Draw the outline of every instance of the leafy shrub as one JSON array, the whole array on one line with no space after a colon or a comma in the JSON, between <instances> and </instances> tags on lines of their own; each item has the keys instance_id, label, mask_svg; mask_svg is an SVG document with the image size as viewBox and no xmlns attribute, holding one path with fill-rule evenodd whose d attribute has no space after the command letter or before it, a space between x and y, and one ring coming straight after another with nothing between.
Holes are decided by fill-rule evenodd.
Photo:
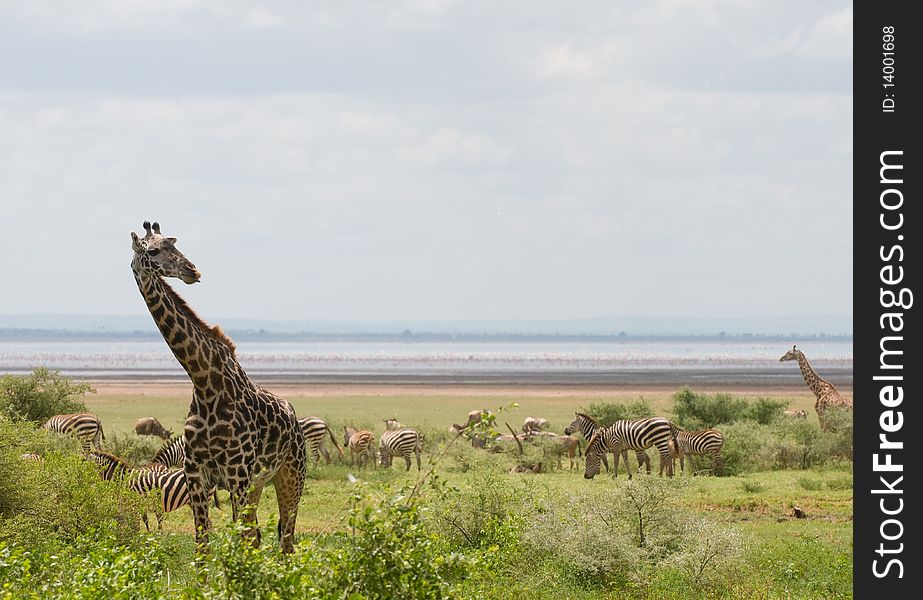
<instances>
[{"instance_id":1,"label":"leafy shrub","mask_svg":"<svg viewBox=\"0 0 923 600\"><path fill-rule=\"evenodd\" d=\"M122 544L138 536L142 498L119 483L102 481L95 466L74 454L48 453L42 462L25 461L19 458L37 432L28 424L0 421L0 467L4 475L0 480L0 524L0 541L30 540L36 536L50 536L63 541L75 541L88 531L96 530L112 536Z\"/></svg>"},{"instance_id":2,"label":"leafy shrub","mask_svg":"<svg viewBox=\"0 0 923 600\"><path fill-rule=\"evenodd\" d=\"M44 545L34 545L27 549L20 545L9 546L0 541L0 581L5 582L0 590L12 597L71 598L109 598L142 599L158 597L163 593L161 579L165 555L154 539L146 540L145 544L122 545L112 538L98 532L89 532L71 544L59 542Z\"/></svg>"},{"instance_id":3,"label":"leafy shrub","mask_svg":"<svg viewBox=\"0 0 923 600\"><path fill-rule=\"evenodd\" d=\"M780 419L789 402L775 400L768 398L758 398L749 408L747 417L755 421L760 424L767 425L775 422Z\"/></svg>"},{"instance_id":4,"label":"leafy shrub","mask_svg":"<svg viewBox=\"0 0 923 600\"><path fill-rule=\"evenodd\" d=\"M468 575L474 563L462 555L449 551L432 533L421 518L421 502L402 492L375 502L357 491L352 498L353 505L348 518L349 534L334 534L315 541L301 541L294 554L284 559L279 555L277 546L265 544L260 549L242 541L243 525L232 523L214 532L205 566L208 577L205 587L184 590L189 596L211 598L364 598L371 599L402 598L437 599L451 596L456 585Z\"/></svg>"},{"instance_id":5,"label":"leafy shrub","mask_svg":"<svg viewBox=\"0 0 923 600\"><path fill-rule=\"evenodd\" d=\"M149 464L155 454L165 442L161 438L153 436L141 436L134 433L122 432L116 432L106 438L106 446L107 450L126 460L131 466L139 466Z\"/></svg>"},{"instance_id":6,"label":"leafy shrub","mask_svg":"<svg viewBox=\"0 0 923 600\"><path fill-rule=\"evenodd\" d=\"M77 398L96 391L83 382L75 384L57 372L41 367L33 370L29 376L5 375L0 378L0 413L10 419L20 421L29 421L40 424L55 415L87 411L86 405Z\"/></svg>"},{"instance_id":7,"label":"leafy shrub","mask_svg":"<svg viewBox=\"0 0 923 600\"><path fill-rule=\"evenodd\" d=\"M697 430L715 427L720 424L731 423L748 418L750 411L748 401L733 398L730 394L718 393L711 397L706 394L695 393L686 386L673 395L674 403L674 411L678 424L686 430Z\"/></svg>"},{"instance_id":8,"label":"leafy shrub","mask_svg":"<svg viewBox=\"0 0 923 600\"><path fill-rule=\"evenodd\" d=\"M591 403L585 412L595 420L600 426L605 427L610 425L619 420L642 418L653 416L653 412L648 402L641 397L639 400L629 403L597 402Z\"/></svg>"},{"instance_id":9,"label":"leafy shrub","mask_svg":"<svg viewBox=\"0 0 923 600\"><path fill-rule=\"evenodd\" d=\"M540 555L555 561L582 581L590 580L602 585L618 584L622 587L633 587L643 591L655 574L666 568L674 569L686 588L689 580L701 585L716 585L732 569L741 548L740 536L734 529L701 519L685 517L676 500L682 492L683 482L649 477L640 477L632 480L615 482L614 487L598 488L573 496L556 495L544 499L541 507L532 513L523 530L523 542L531 551L530 556Z\"/></svg>"}]
</instances>

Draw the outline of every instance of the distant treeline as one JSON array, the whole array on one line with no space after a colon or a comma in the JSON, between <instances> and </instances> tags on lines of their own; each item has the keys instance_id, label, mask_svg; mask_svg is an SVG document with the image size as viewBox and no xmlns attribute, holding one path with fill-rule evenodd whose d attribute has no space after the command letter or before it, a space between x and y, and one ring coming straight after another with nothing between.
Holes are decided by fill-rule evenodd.
<instances>
[{"instance_id":1,"label":"distant treeline","mask_svg":"<svg viewBox=\"0 0 923 600\"><path fill-rule=\"evenodd\" d=\"M351 333L279 332L260 329L230 329L225 332L236 341L287 342L311 343L322 342L572 342L590 343L686 341L775 342L819 341L852 342L853 335L816 333L764 334L752 333L732 334L721 332L714 334L647 334L630 334L625 332L601 334L509 333L489 333L415 332L408 330L392 333ZM10 342L23 341L152 341L163 339L155 328L148 331L85 331L0 328L0 341Z\"/></svg>"}]
</instances>

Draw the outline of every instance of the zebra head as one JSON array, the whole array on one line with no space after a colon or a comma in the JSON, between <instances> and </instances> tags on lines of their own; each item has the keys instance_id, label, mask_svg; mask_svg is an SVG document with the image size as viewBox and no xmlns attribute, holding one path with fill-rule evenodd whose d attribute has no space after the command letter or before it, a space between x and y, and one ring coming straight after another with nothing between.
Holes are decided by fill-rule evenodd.
<instances>
[{"instance_id":1,"label":"zebra head","mask_svg":"<svg viewBox=\"0 0 923 600\"><path fill-rule=\"evenodd\" d=\"M589 439L585 452L585 471L584 475L585 479L593 479L600 471L600 463L602 455L606 452L602 437L599 431Z\"/></svg>"}]
</instances>

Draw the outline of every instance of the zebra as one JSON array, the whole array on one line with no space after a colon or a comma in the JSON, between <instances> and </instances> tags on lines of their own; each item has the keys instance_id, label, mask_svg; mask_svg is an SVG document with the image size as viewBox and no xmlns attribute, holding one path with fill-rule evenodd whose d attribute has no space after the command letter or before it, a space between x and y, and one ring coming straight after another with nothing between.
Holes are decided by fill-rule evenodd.
<instances>
[{"instance_id":1,"label":"zebra","mask_svg":"<svg viewBox=\"0 0 923 600\"><path fill-rule=\"evenodd\" d=\"M155 454L152 460L152 464L161 465L164 469L179 468L183 468L185 457L185 440L183 436L178 436L165 441Z\"/></svg>"},{"instance_id":2,"label":"zebra","mask_svg":"<svg viewBox=\"0 0 923 600\"><path fill-rule=\"evenodd\" d=\"M614 474L617 478L618 464L618 453L624 453L627 449L642 450L655 445L660 453L660 476L666 465L668 476L673 477L673 468L669 444L671 440L676 444L676 435L679 429L670 421L661 417L647 417L649 418L616 421L613 425L597 430L588 443L585 455L586 457L585 478L591 479L599 472L600 456L608 450L613 451L615 463ZM627 469L629 478L632 477L630 469Z\"/></svg>"},{"instance_id":3,"label":"zebra","mask_svg":"<svg viewBox=\"0 0 923 600\"><path fill-rule=\"evenodd\" d=\"M156 490L160 491L160 502L154 512L158 523L158 529L162 529L163 515L178 509L189 503L189 494L185 474L182 469L168 470L157 463L148 466L131 470L128 475L128 488L143 496ZM146 529L150 532L147 510L143 509L141 517ZM217 486L212 489L215 506L220 509L217 493Z\"/></svg>"},{"instance_id":4,"label":"zebra","mask_svg":"<svg viewBox=\"0 0 923 600\"><path fill-rule=\"evenodd\" d=\"M575 412L575 419L565 428L564 432L567 436L579 431L587 442L591 439L593 435L600 427L596 421L588 415L583 413ZM636 456L638 463L638 471L644 464L647 474L651 474L651 460L645 450L636 450ZM609 463L604 452L600 458L607 471L610 471ZM627 449L623 449L622 454L623 459L628 470ZM618 458L614 457L616 468L618 464Z\"/></svg>"},{"instance_id":5,"label":"zebra","mask_svg":"<svg viewBox=\"0 0 923 600\"><path fill-rule=\"evenodd\" d=\"M350 427L344 427L344 439L345 445L350 449L350 464L352 465L355 459L361 469L369 461L374 467L376 458L375 454L374 435L371 431L365 430L358 431L354 428Z\"/></svg>"},{"instance_id":6,"label":"zebra","mask_svg":"<svg viewBox=\"0 0 923 600\"><path fill-rule=\"evenodd\" d=\"M75 437L79 440L84 453L89 453L92 448L99 449L105 437L100 420L95 415L88 413L75 413L51 416L42 426L43 429Z\"/></svg>"},{"instance_id":7,"label":"zebra","mask_svg":"<svg viewBox=\"0 0 923 600\"><path fill-rule=\"evenodd\" d=\"M422 436L417 430L410 428L402 428L395 430L388 430L381 434L379 447L381 467L391 467L393 457L400 456L404 458L406 465L405 471L409 471L411 464L411 454L415 454L418 470L421 471L421 461L420 456L422 449Z\"/></svg>"},{"instance_id":8,"label":"zebra","mask_svg":"<svg viewBox=\"0 0 923 600\"><path fill-rule=\"evenodd\" d=\"M723 462L719 454L724 442L724 438L720 431L713 429L699 431L688 431L678 430L676 434L676 453L680 462L680 471L684 472L685 456L704 455L712 455L712 469L718 468Z\"/></svg>"},{"instance_id":9,"label":"zebra","mask_svg":"<svg viewBox=\"0 0 923 600\"><path fill-rule=\"evenodd\" d=\"M95 449L89 452L87 460L94 462L98 466L100 477L105 481L111 481L123 476L130 471L128 463L120 457L104 450Z\"/></svg>"},{"instance_id":10,"label":"zebra","mask_svg":"<svg viewBox=\"0 0 923 600\"><path fill-rule=\"evenodd\" d=\"M307 450L314 460L314 466L316 467L319 461L320 456L323 455L327 464L330 464L330 453L324 448L325 436L329 434L331 441L342 458L344 453L338 444L332 431L324 420L316 417L306 417L298 420L305 437Z\"/></svg>"}]
</instances>

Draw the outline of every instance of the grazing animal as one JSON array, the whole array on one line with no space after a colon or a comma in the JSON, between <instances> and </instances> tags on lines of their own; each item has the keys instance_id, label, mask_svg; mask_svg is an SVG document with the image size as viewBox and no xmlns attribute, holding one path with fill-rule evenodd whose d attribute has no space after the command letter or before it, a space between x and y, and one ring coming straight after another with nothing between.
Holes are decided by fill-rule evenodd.
<instances>
[{"instance_id":1,"label":"grazing animal","mask_svg":"<svg viewBox=\"0 0 923 600\"><path fill-rule=\"evenodd\" d=\"M370 462L374 467L376 458L375 454L374 435L371 431L365 430L358 431L350 427L344 427L344 437L345 445L350 449L350 465L357 463L360 468Z\"/></svg>"},{"instance_id":2,"label":"grazing animal","mask_svg":"<svg viewBox=\"0 0 923 600\"><path fill-rule=\"evenodd\" d=\"M566 453L569 459L569 469L573 470L575 466L579 467L579 458L581 454L579 439L573 435L567 435L563 436L559 435L554 435L551 439L560 444ZM558 456L558 468L561 468L561 463L560 456Z\"/></svg>"},{"instance_id":3,"label":"grazing animal","mask_svg":"<svg viewBox=\"0 0 923 600\"><path fill-rule=\"evenodd\" d=\"M331 441L342 458L344 453L338 444L332 431L324 420L317 417L306 417L298 420L299 425L304 433L307 451L313 458L314 468L318 464L320 456L323 455L327 464L330 464L331 459L328 451L323 447L327 436L329 436Z\"/></svg>"},{"instance_id":4,"label":"grazing animal","mask_svg":"<svg viewBox=\"0 0 923 600\"><path fill-rule=\"evenodd\" d=\"M785 410L783 414L787 417L794 418L806 419L807 415L807 411L803 409L788 409L790 410Z\"/></svg>"},{"instance_id":5,"label":"grazing animal","mask_svg":"<svg viewBox=\"0 0 923 600\"><path fill-rule=\"evenodd\" d=\"M403 427L399 421L395 418L391 418L387 419L384 419L386 430L395 430L400 429Z\"/></svg>"},{"instance_id":6,"label":"grazing animal","mask_svg":"<svg viewBox=\"0 0 923 600\"><path fill-rule=\"evenodd\" d=\"M830 425L825 418L825 414L829 407L834 406L844 407L852 411L853 403L851 399L842 397L837 391L832 384L821 378L811 366L803 353L795 346L778 360L783 361L797 361L806 383L814 394L816 399L815 407L821 429L825 431L830 430Z\"/></svg>"},{"instance_id":7,"label":"grazing animal","mask_svg":"<svg viewBox=\"0 0 923 600\"><path fill-rule=\"evenodd\" d=\"M587 443L599 428L598 423L591 417L584 413L575 412L575 419L565 428L564 433L569 436L579 431L583 436ZM651 469L650 458L644 450L640 450L636 452L636 457L638 461L638 468L640 472L642 464L646 465L646 470L647 474L651 474ZM610 470L608 461L604 452L600 458L607 471ZM627 449L625 449L622 454L627 470L628 468ZM617 457L615 457L616 467L618 463Z\"/></svg>"},{"instance_id":8,"label":"grazing animal","mask_svg":"<svg viewBox=\"0 0 923 600\"><path fill-rule=\"evenodd\" d=\"M155 513L158 524L158 530L162 528L163 517L165 513L171 512L189 503L189 497L188 488L184 471L180 469L174 470L166 470L157 465L149 468L132 469L128 476L128 488L142 495L145 495L154 491L159 491L161 501ZM220 508L216 486L211 491L216 508ZM147 530L150 530L146 509L142 514L142 520Z\"/></svg>"},{"instance_id":9,"label":"grazing animal","mask_svg":"<svg viewBox=\"0 0 923 600\"><path fill-rule=\"evenodd\" d=\"M521 430L524 433L528 433L539 432L549 427L549 421L544 418L526 417L523 423Z\"/></svg>"},{"instance_id":10,"label":"grazing animal","mask_svg":"<svg viewBox=\"0 0 923 600\"><path fill-rule=\"evenodd\" d=\"M400 456L404 458L406 465L405 471L409 471L411 464L411 455L415 453L418 470L421 470L422 435L416 430L411 428L403 428L395 430L388 430L381 434L379 448L381 467L390 467L395 456Z\"/></svg>"},{"instance_id":11,"label":"grazing animal","mask_svg":"<svg viewBox=\"0 0 923 600\"><path fill-rule=\"evenodd\" d=\"M45 462L42 456L36 453L24 453L20 455L20 459L28 461L41 462Z\"/></svg>"},{"instance_id":12,"label":"grazing animal","mask_svg":"<svg viewBox=\"0 0 923 600\"><path fill-rule=\"evenodd\" d=\"M608 450L613 452L615 463L613 476L617 477L618 467L618 455L628 449L642 450L655 445L660 453L660 476L666 466L668 476L673 477L673 468L668 441L673 440L675 445L678 428L670 421L661 417L650 417L641 419L620 420L608 427L598 429L588 442L585 457L586 464L584 478L591 479L599 473L600 456ZM629 478L632 478L631 469L627 469Z\"/></svg>"},{"instance_id":13,"label":"grazing animal","mask_svg":"<svg viewBox=\"0 0 923 600\"><path fill-rule=\"evenodd\" d=\"M458 431L468 428L475 424L480 423L484 417L488 415L489 411L481 409L470 411L465 425L453 424L453 428Z\"/></svg>"},{"instance_id":14,"label":"grazing animal","mask_svg":"<svg viewBox=\"0 0 923 600\"><path fill-rule=\"evenodd\" d=\"M210 491L215 485L229 491L234 521L241 519L248 528L247 534L255 546L261 542L255 510L243 510L248 506L257 506L265 484L273 481L279 509L278 533L283 553L294 552L294 533L299 501L303 491L306 469L305 440L292 405L253 382L239 363L234 343L217 327L208 326L165 281L164 277L175 277L190 285L200 280L200 271L176 247L176 238L162 236L158 223L145 222L143 238L131 231L133 256L131 267L139 290L162 336L193 384L194 392L184 429L185 449L184 468L195 525L197 550L206 551L210 526L208 501Z\"/></svg>"},{"instance_id":15,"label":"grazing animal","mask_svg":"<svg viewBox=\"0 0 923 600\"><path fill-rule=\"evenodd\" d=\"M98 466L100 477L105 481L111 481L123 476L130 471L128 463L120 457L114 454L103 450L95 449L89 452L88 459L94 462Z\"/></svg>"},{"instance_id":16,"label":"grazing animal","mask_svg":"<svg viewBox=\"0 0 923 600\"><path fill-rule=\"evenodd\" d=\"M84 453L88 453L93 448L100 448L101 442L105 437L100 420L95 415L88 413L76 413L72 414L56 415L50 418L42 425L43 429L75 437L79 440Z\"/></svg>"},{"instance_id":17,"label":"grazing animal","mask_svg":"<svg viewBox=\"0 0 923 600\"><path fill-rule=\"evenodd\" d=\"M173 434L172 431L165 429L155 417L145 417L137 420L134 428L137 435L151 435L160 437L165 440L171 438Z\"/></svg>"},{"instance_id":18,"label":"grazing animal","mask_svg":"<svg viewBox=\"0 0 923 600\"><path fill-rule=\"evenodd\" d=\"M684 472L685 456L710 455L712 459L712 469L717 469L722 463L720 452L724 442L724 438L720 431L713 429L699 431L689 431L677 430L676 435L676 442L675 453L680 463L680 473Z\"/></svg>"}]
</instances>

